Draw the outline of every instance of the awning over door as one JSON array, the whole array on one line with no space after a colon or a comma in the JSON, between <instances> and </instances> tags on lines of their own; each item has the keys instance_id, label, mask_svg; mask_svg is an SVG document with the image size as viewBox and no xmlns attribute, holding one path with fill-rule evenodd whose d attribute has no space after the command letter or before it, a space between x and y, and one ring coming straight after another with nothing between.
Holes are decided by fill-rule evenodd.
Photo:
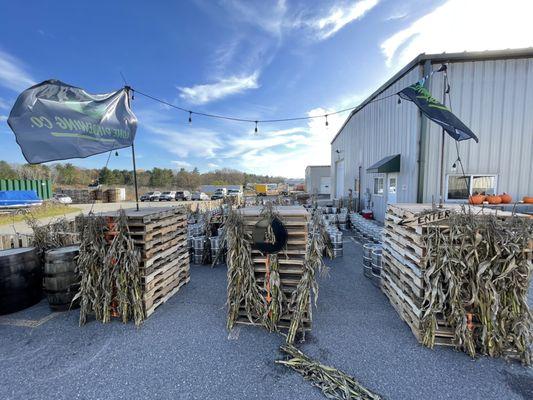
<instances>
[{"instance_id":1,"label":"awning over door","mask_svg":"<svg viewBox=\"0 0 533 400\"><path fill-rule=\"evenodd\" d=\"M392 155L384 158L372 165L365 170L369 173L387 173L400 172L400 157L401 159L400 153L396 155Z\"/></svg>"}]
</instances>

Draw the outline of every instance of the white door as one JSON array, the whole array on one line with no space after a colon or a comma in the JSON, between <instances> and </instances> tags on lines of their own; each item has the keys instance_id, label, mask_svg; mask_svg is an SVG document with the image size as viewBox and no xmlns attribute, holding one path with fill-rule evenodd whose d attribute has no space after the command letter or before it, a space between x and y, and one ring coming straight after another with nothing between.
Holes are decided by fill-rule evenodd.
<instances>
[{"instance_id":1,"label":"white door","mask_svg":"<svg viewBox=\"0 0 533 400\"><path fill-rule=\"evenodd\" d=\"M332 192L330 192L330 188L331 178L329 177L320 177L320 183L319 194L326 194L328 195Z\"/></svg>"},{"instance_id":2,"label":"white door","mask_svg":"<svg viewBox=\"0 0 533 400\"><path fill-rule=\"evenodd\" d=\"M336 192L335 194L337 199L341 199L344 195L344 160L341 160L336 162L336 171L335 175L336 179Z\"/></svg>"},{"instance_id":3,"label":"white door","mask_svg":"<svg viewBox=\"0 0 533 400\"><path fill-rule=\"evenodd\" d=\"M389 173L387 177L387 204L395 204L397 201L398 175L399 174L393 173Z\"/></svg>"}]
</instances>

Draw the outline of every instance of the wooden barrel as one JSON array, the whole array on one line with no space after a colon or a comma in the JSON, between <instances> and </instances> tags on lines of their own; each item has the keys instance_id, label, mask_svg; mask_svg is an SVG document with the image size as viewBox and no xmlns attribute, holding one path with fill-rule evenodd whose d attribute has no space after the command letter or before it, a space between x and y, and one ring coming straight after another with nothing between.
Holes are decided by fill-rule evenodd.
<instances>
[{"instance_id":1,"label":"wooden barrel","mask_svg":"<svg viewBox=\"0 0 533 400\"><path fill-rule=\"evenodd\" d=\"M76 258L79 253L79 246L69 246L50 250L45 253L45 261L43 285L50 307L54 310L65 310L78 307L80 303L71 304L74 297L78 291L80 279L76 271Z\"/></svg>"},{"instance_id":2,"label":"wooden barrel","mask_svg":"<svg viewBox=\"0 0 533 400\"><path fill-rule=\"evenodd\" d=\"M42 269L40 260L37 251L34 247L3 250L0 253L0 315L11 313L22 310L39 302L42 297L42 291L41 287L42 279Z\"/></svg>"}]
</instances>

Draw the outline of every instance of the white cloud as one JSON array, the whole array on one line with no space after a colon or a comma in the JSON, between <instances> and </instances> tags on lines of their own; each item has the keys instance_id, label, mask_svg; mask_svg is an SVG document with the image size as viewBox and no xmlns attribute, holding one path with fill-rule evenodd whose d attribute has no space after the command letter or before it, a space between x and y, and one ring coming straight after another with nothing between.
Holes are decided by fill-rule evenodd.
<instances>
[{"instance_id":1,"label":"white cloud","mask_svg":"<svg viewBox=\"0 0 533 400\"><path fill-rule=\"evenodd\" d=\"M0 116L0 121L5 121L9 118L7 116L1 115Z\"/></svg>"},{"instance_id":2,"label":"white cloud","mask_svg":"<svg viewBox=\"0 0 533 400\"><path fill-rule=\"evenodd\" d=\"M172 160L171 163L175 165L178 168L192 168L192 164L189 163L189 162L177 160Z\"/></svg>"},{"instance_id":3,"label":"white cloud","mask_svg":"<svg viewBox=\"0 0 533 400\"><path fill-rule=\"evenodd\" d=\"M216 169L220 168L220 165L215 163L207 163L207 167L211 169Z\"/></svg>"},{"instance_id":4,"label":"white cloud","mask_svg":"<svg viewBox=\"0 0 533 400\"><path fill-rule=\"evenodd\" d=\"M259 77L259 72L258 71L246 76L233 76L219 79L216 83L196 85L189 87L177 87L180 91L180 97L193 104L203 104L252 89L255 89L259 87L258 79Z\"/></svg>"},{"instance_id":5,"label":"white cloud","mask_svg":"<svg viewBox=\"0 0 533 400\"><path fill-rule=\"evenodd\" d=\"M25 67L22 62L13 56L5 52L0 50L0 86L3 86L16 92L20 92L35 84L35 81L31 75L27 72Z\"/></svg>"},{"instance_id":6,"label":"white cloud","mask_svg":"<svg viewBox=\"0 0 533 400\"><path fill-rule=\"evenodd\" d=\"M10 108L10 106L4 99L0 98L0 109L6 109L6 110Z\"/></svg>"},{"instance_id":7,"label":"white cloud","mask_svg":"<svg viewBox=\"0 0 533 400\"><path fill-rule=\"evenodd\" d=\"M379 0L361 0L354 3L333 6L326 17L320 18L312 21L311 26L318 31L317 32L320 39L326 39L334 35L345 26L352 22L361 18L378 4Z\"/></svg>"},{"instance_id":8,"label":"white cloud","mask_svg":"<svg viewBox=\"0 0 533 400\"><path fill-rule=\"evenodd\" d=\"M453 52L530 47L533 43L533 26L530 20L533 13L533 2L529 0L449 0L448 2L422 17L406 28L394 34L382 43L381 48L389 67L401 67L422 52L427 53Z\"/></svg>"}]
</instances>

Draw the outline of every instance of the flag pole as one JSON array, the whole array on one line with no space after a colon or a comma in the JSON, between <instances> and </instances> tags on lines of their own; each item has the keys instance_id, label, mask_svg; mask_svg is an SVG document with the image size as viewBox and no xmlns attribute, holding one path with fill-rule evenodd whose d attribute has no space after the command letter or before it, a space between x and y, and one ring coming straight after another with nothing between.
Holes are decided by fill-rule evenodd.
<instances>
[{"instance_id":1,"label":"flag pole","mask_svg":"<svg viewBox=\"0 0 533 400\"><path fill-rule=\"evenodd\" d=\"M441 144L440 161L440 187L439 192L440 190L439 206L442 207L444 202L444 176L445 170L444 172L445 165L444 167L445 144L445 131L443 127L442 132ZM443 91L443 105L446 106L447 79L447 72L444 68Z\"/></svg>"},{"instance_id":2,"label":"flag pole","mask_svg":"<svg viewBox=\"0 0 533 400\"><path fill-rule=\"evenodd\" d=\"M136 169L136 165L135 152L134 145L133 141L131 146L132 152L133 168L134 184L135 192L136 206L136 210L139 211L139 206L138 189L137 176Z\"/></svg>"},{"instance_id":3,"label":"flag pole","mask_svg":"<svg viewBox=\"0 0 533 400\"><path fill-rule=\"evenodd\" d=\"M136 211L139 211L139 207L138 186L137 179L136 164L135 151L134 144L134 140L133 140L131 145L132 153L133 169L134 185L135 195L136 207ZM128 101L129 103L130 99L129 95L132 90L130 86L126 85L125 88L128 94Z\"/></svg>"}]
</instances>

